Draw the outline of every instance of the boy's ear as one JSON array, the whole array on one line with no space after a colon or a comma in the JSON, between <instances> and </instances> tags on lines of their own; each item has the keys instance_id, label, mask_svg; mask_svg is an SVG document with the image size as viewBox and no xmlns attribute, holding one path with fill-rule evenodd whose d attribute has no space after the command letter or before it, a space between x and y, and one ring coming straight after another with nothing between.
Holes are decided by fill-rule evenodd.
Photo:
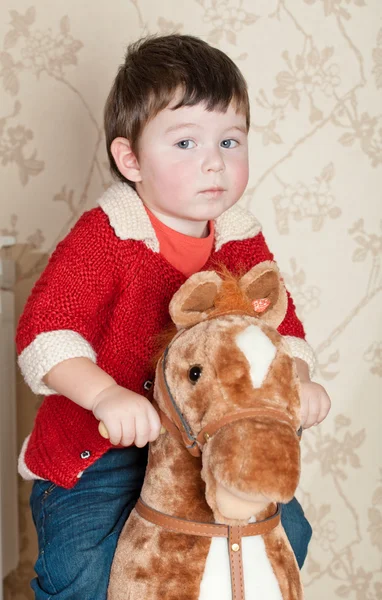
<instances>
[{"instance_id":1,"label":"boy's ear","mask_svg":"<svg viewBox=\"0 0 382 600\"><path fill-rule=\"evenodd\" d=\"M127 179L134 182L141 182L142 178L141 177L139 163L131 147L131 145L128 139L121 137L116 137L111 144L110 149L117 167L121 174Z\"/></svg>"}]
</instances>

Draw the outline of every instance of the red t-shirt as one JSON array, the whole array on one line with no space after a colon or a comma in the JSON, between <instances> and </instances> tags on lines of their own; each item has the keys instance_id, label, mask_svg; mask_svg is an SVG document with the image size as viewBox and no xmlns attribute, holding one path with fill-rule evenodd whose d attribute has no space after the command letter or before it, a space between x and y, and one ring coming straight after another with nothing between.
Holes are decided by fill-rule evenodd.
<instances>
[{"instance_id":1,"label":"red t-shirt","mask_svg":"<svg viewBox=\"0 0 382 600\"><path fill-rule=\"evenodd\" d=\"M183 234L172 229L160 221L147 207L146 210L156 234L159 244L161 254L170 264L187 277L201 270L206 263L212 252L214 244L214 221L209 221L209 233L207 237L201 238L197 238Z\"/></svg>"}]
</instances>

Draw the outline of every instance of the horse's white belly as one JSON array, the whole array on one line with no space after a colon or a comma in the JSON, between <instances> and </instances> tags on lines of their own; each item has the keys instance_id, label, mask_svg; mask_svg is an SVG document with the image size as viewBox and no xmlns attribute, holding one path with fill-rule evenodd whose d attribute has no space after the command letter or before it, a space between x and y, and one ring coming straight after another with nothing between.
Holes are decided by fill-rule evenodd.
<instances>
[{"instance_id":1,"label":"horse's white belly","mask_svg":"<svg viewBox=\"0 0 382 600\"><path fill-rule=\"evenodd\" d=\"M245 600L282 600L280 589L275 575L266 553L264 542L261 536L242 538L243 566L245 594ZM227 539L213 537L211 543L200 588L199 600L232 600L232 594L228 546Z\"/></svg>"}]
</instances>

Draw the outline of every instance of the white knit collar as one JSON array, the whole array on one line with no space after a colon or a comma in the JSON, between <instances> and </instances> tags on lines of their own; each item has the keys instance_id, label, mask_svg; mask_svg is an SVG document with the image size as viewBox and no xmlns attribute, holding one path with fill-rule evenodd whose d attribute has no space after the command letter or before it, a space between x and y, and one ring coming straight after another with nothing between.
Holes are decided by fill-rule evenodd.
<instances>
[{"instance_id":1,"label":"white knit collar","mask_svg":"<svg viewBox=\"0 0 382 600\"><path fill-rule=\"evenodd\" d=\"M139 196L129 185L121 182L113 185L104 192L98 203L109 219L110 224L114 230L117 237L123 240L129 239L143 241L147 247L155 252L159 252L159 243L149 217ZM227 242L247 239L255 236L261 229L261 225L253 215L236 204L220 216L215 222L215 251L219 250Z\"/></svg>"}]
</instances>

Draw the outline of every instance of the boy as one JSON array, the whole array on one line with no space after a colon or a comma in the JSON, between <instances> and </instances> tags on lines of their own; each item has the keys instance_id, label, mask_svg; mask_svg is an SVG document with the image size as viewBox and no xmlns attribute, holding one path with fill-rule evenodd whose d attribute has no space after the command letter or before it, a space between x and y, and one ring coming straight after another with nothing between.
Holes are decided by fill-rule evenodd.
<instances>
[{"instance_id":1,"label":"boy","mask_svg":"<svg viewBox=\"0 0 382 600\"><path fill-rule=\"evenodd\" d=\"M146 443L156 439L160 430L160 419L145 395L154 374L150 363L156 335L169 323L168 304L173 294L192 273L224 263L231 271L247 270L262 260L272 259L256 219L236 205L248 182L248 155L247 136L250 120L246 83L236 66L225 54L193 36L171 35L143 40L131 46L114 82L105 109L106 140L112 173L120 180L99 199L99 207L85 213L55 251L47 267L31 293L18 327L17 340L20 367L33 392L46 394L31 435L24 443L20 458L20 474L35 481L30 502L38 534L40 552L32 585L37 599L105 599L110 568L119 533L140 492L146 461ZM289 296L288 312L278 331L288 337L302 384L302 424L305 428L324 420L330 401L323 389L308 378L313 365L313 353L304 339L304 331ZM301 567L312 532L296 499L283 510L283 523ZM98 433L98 421L103 421L111 438L105 441Z\"/></svg>"}]
</instances>

